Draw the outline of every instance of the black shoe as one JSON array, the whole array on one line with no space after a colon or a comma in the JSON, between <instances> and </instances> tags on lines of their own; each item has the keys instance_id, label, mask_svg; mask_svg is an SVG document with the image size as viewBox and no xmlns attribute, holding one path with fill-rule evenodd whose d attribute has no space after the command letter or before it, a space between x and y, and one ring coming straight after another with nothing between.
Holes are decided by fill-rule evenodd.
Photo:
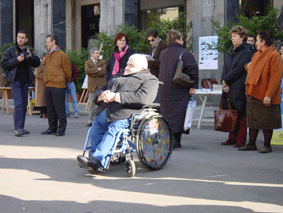
<instances>
[{"instance_id":1,"label":"black shoe","mask_svg":"<svg viewBox=\"0 0 283 213\"><path fill-rule=\"evenodd\" d=\"M25 134L29 134L29 131L28 131L24 129L22 129L22 132Z\"/></svg>"},{"instance_id":2,"label":"black shoe","mask_svg":"<svg viewBox=\"0 0 283 213\"><path fill-rule=\"evenodd\" d=\"M23 133L22 129L19 129L14 131L14 135L18 137L24 135L24 131Z\"/></svg>"},{"instance_id":3,"label":"black shoe","mask_svg":"<svg viewBox=\"0 0 283 213\"><path fill-rule=\"evenodd\" d=\"M56 131L52 131L48 129L48 130L41 132L42 135L55 135L56 133Z\"/></svg>"},{"instance_id":4,"label":"black shoe","mask_svg":"<svg viewBox=\"0 0 283 213\"><path fill-rule=\"evenodd\" d=\"M64 132L60 133L59 132L54 135L56 136L64 136L66 134Z\"/></svg>"},{"instance_id":5,"label":"black shoe","mask_svg":"<svg viewBox=\"0 0 283 213\"><path fill-rule=\"evenodd\" d=\"M92 126L92 123L89 123L85 126L89 127Z\"/></svg>"},{"instance_id":6,"label":"black shoe","mask_svg":"<svg viewBox=\"0 0 283 213\"><path fill-rule=\"evenodd\" d=\"M173 146L174 150L176 148L181 148L181 144L179 143L174 143Z\"/></svg>"},{"instance_id":7,"label":"black shoe","mask_svg":"<svg viewBox=\"0 0 283 213\"><path fill-rule=\"evenodd\" d=\"M77 158L78 162L83 166L87 168L90 173L95 174L96 174L98 169L100 165L99 161L96 158L92 157L88 158L81 155L78 155Z\"/></svg>"}]
</instances>

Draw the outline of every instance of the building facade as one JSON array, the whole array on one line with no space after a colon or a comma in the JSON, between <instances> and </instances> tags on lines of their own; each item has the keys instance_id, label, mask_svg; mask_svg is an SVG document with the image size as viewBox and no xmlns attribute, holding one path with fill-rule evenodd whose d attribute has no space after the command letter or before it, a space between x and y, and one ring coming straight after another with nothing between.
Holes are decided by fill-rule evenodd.
<instances>
[{"instance_id":1,"label":"building facade","mask_svg":"<svg viewBox=\"0 0 283 213\"><path fill-rule=\"evenodd\" d=\"M212 26L211 20L219 20L221 24L226 24L228 19L233 22L237 22L236 16L240 13L248 16L255 12L265 13L267 5L270 3L275 7L280 9L282 5L282 0L265 0L261 1L253 0L153 0L54 0L0 0L0 43L2 47L6 43L10 43L15 41L17 31L21 29L27 30L29 39L29 45L33 46L38 55L42 54L45 51L46 35L52 32L59 34L59 45L62 49L79 50L83 47L91 46L95 39L95 34L102 31L109 33L114 32L117 26L125 24L126 22L139 28L146 28L147 22L146 15L148 11L167 8L173 15L174 10L180 12L186 12L187 24L192 21L193 27L191 34L192 38L193 51L198 62L199 55L199 37L216 35ZM212 70L209 69L200 71L200 79L205 78L216 78L219 82L225 57L219 53L218 60L218 70Z\"/></svg>"}]
</instances>

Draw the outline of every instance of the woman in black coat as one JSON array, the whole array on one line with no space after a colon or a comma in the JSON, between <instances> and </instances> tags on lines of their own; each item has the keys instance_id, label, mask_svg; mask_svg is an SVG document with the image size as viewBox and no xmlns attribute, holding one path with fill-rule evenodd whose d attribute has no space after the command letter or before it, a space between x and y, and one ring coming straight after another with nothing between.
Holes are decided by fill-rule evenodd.
<instances>
[{"instance_id":1,"label":"woman in black coat","mask_svg":"<svg viewBox=\"0 0 283 213\"><path fill-rule=\"evenodd\" d=\"M128 39L126 35L121 32L116 35L114 42L117 46L114 48L114 52L111 55L109 59L108 63L106 67L106 81L108 82L112 77L116 75L119 76L123 74L124 70L127 65L127 60L128 62L129 57L135 53L134 49L128 47L127 42L128 44Z\"/></svg>"},{"instance_id":2,"label":"woman in black coat","mask_svg":"<svg viewBox=\"0 0 283 213\"><path fill-rule=\"evenodd\" d=\"M230 31L231 38L233 45L228 51L228 55L223 68L222 79L223 90L225 94L225 99L228 99L230 93L230 101L232 109L238 110L238 120L236 130L233 132L229 133L229 136L226 142L222 142L221 145L234 145L234 147L240 147L245 145L246 141L247 134L246 117L246 106L245 83L247 73L245 69L244 65L250 62L253 54L251 45L246 43L247 39L248 31L244 27L240 26L234 26Z\"/></svg>"},{"instance_id":3,"label":"woman in black coat","mask_svg":"<svg viewBox=\"0 0 283 213\"><path fill-rule=\"evenodd\" d=\"M174 148L181 148L181 137L183 129L187 105L189 101L191 95L195 94L195 89L198 88L198 67L196 62L192 54L187 49L183 47L183 41L182 36L180 32L176 30L171 30L167 36L167 47L161 53L160 57L160 61L159 80L164 83L159 87L159 95L160 109L162 114L168 121L172 129L175 139ZM189 75L194 82L191 88L186 88L179 85L173 82L173 79L179 58L182 51L183 51L182 59L184 66L184 72Z\"/></svg>"}]
</instances>

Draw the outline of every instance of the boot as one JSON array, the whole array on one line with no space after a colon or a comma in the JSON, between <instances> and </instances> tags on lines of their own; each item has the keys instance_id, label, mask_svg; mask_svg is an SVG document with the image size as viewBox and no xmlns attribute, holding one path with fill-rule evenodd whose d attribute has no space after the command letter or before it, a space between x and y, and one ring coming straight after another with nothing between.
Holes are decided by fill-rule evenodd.
<instances>
[{"instance_id":1,"label":"boot","mask_svg":"<svg viewBox=\"0 0 283 213\"><path fill-rule=\"evenodd\" d=\"M242 116L239 121L239 129L237 137L237 141L234 145L233 147L236 148L244 146L246 143L247 133L246 116Z\"/></svg>"}]
</instances>

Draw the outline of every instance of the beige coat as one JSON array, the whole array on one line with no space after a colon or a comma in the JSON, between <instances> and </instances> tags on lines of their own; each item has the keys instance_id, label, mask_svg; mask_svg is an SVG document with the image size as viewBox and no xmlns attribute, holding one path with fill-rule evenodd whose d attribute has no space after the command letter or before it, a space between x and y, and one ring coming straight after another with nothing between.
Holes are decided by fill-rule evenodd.
<instances>
[{"instance_id":1,"label":"beige coat","mask_svg":"<svg viewBox=\"0 0 283 213\"><path fill-rule=\"evenodd\" d=\"M42 107L46 106L45 89L45 85L43 81L44 76L45 72L45 67L41 62L41 65L37 68L35 70L35 78L36 76L35 85L35 106L38 107Z\"/></svg>"},{"instance_id":2,"label":"beige coat","mask_svg":"<svg viewBox=\"0 0 283 213\"><path fill-rule=\"evenodd\" d=\"M94 92L97 87L100 89L100 88L106 84L105 74L106 72L106 61L98 59L96 64L94 64L92 59L91 59L85 62L85 72L88 76L88 92L90 93ZM98 68L101 68L99 71Z\"/></svg>"}]
</instances>

